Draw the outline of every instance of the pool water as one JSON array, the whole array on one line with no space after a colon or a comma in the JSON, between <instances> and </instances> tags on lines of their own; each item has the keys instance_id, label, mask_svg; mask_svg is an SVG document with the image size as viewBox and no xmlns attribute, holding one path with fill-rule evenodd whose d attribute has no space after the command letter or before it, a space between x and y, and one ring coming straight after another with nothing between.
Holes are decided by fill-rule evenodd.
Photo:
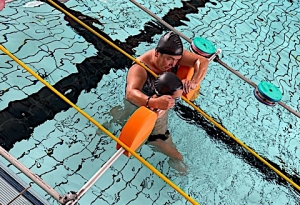
<instances>
[{"instance_id":1,"label":"pool water","mask_svg":"<svg viewBox=\"0 0 300 205\"><path fill-rule=\"evenodd\" d=\"M6 55L1 54L0 90L7 90L0 98L0 143L15 157L63 195L70 190L78 191L116 151L115 142L103 133L97 133L97 128L74 109L66 104ZM27 1L8 2L6 7L0 14L1 44L101 124L112 119L110 110L117 106L123 106L126 73L132 61L120 53L62 13L46 3L34 8L22 7ZM195 0L170 2L159 0L150 4L146 1L137 1L190 38L200 36L208 39L223 50L220 59L257 84L264 79L279 87L283 94L282 101L295 110L300 113L300 83L299 66L300 62L299 1L208 1L204 3ZM189 167L189 175L181 176L170 168L164 155L154 152L146 144L137 152L145 159L201 204L298 204L300 197L299 192L279 176L186 104L182 103L171 111L169 125L172 136ZM209 70L201 86L201 94L195 102L201 109L222 125L235 136L279 169L299 185L300 157L299 143L300 119L279 105L268 107L258 102L253 95L253 87L236 76L218 63L214 62L209 65ZM62 5L71 13L135 57L149 49L154 48L160 36L166 29L133 4L129 2L103 0L99 1L71 0ZM134 158L120 157L79 202L82 204L190 204L184 198ZM58 204L47 194L34 185L34 188L52 203ZM0 158L23 179L28 182L27 178L5 160ZM115 124L109 130L118 137L121 127ZM190 46L183 40L186 49Z\"/></svg>"}]
</instances>

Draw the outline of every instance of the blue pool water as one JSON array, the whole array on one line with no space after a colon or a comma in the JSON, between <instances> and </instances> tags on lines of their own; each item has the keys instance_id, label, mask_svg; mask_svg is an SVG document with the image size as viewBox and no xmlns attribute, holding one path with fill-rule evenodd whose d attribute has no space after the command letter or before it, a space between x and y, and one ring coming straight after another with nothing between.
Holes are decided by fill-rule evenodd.
<instances>
[{"instance_id":1,"label":"blue pool water","mask_svg":"<svg viewBox=\"0 0 300 205\"><path fill-rule=\"evenodd\" d=\"M6 55L1 54L0 90L9 90L0 97L0 140L5 142L6 149L62 195L71 190L79 190L86 182L115 152L115 142L105 135L96 133L97 128L75 110L65 104ZM146 1L137 1L153 12L190 38L197 36L205 37L223 50L220 58L230 66L257 84L263 80L271 82L280 88L283 93L282 101L295 110L300 113L300 83L299 66L300 62L299 1L211 1L204 4L197 0L172 2L159 0L150 4ZM34 8L22 7L27 1L15 1L7 4L6 8L0 13L1 44L65 95L96 120L103 123L111 119L110 109L123 103L126 73L131 61L92 34L46 3ZM178 108L171 111L169 126L174 140L190 169L189 176L179 176L169 167L166 157L159 153L155 153L147 146L143 146L138 153L197 201L201 204L286 204L291 205L299 203L299 192L206 120L182 102ZM300 185L299 118L280 106L268 107L258 102L253 95L253 87L248 84L219 64L212 62L201 86L201 94L195 103L203 110L239 139L277 167ZM160 36L165 30L150 17L130 2L103 0L99 1L71 0L64 4L69 11L110 39L130 54L136 56L155 46ZM133 157L128 160L124 155L113 165L86 194L79 204L189 204L185 199ZM57 204L47 193L33 186L52 203ZM119 125L114 125L109 130L117 136L120 130ZM27 182L27 178L12 166L9 167ZM190 46L183 40L186 48ZM1 158L4 163L9 164L5 159Z\"/></svg>"}]
</instances>

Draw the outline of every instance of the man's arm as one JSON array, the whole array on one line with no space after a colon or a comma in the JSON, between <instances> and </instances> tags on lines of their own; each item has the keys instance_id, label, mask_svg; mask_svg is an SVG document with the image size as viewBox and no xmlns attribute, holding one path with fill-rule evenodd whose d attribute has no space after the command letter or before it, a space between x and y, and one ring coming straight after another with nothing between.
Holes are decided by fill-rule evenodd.
<instances>
[{"instance_id":1,"label":"man's arm","mask_svg":"<svg viewBox=\"0 0 300 205\"><path fill-rule=\"evenodd\" d=\"M147 79L147 72L144 68L139 65L135 64L129 69L127 77L126 94L126 99L132 103L138 106L146 106L147 102L147 100L149 108L154 108L162 110L166 110L173 107L174 105L174 100L171 96L165 95L162 96L158 98L152 98L152 97L153 96L148 96L141 92L143 86ZM151 97L149 100L149 102L148 98Z\"/></svg>"},{"instance_id":2,"label":"man's arm","mask_svg":"<svg viewBox=\"0 0 300 205\"><path fill-rule=\"evenodd\" d=\"M132 103L138 106L145 106L148 98L149 97L141 92L143 86L146 81L147 77L147 71L139 65L138 64L134 64L129 70L127 76L126 95L126 99Z\"/></svg>"},{"instance_id":3,"label":"man's arm","mask_svg":"<svg viewBox=\"0 0 300 205\"><path fill-rule=\"evenodd\" d=\"M179 62L179 65L182 65L190 67L194 67L194 74L191 80L196 82L196 84L200 84L204 78L206 74L208 66L208 59L199 55L193 53L186 50L184 50L183 55Z\"/></svg>"},{"instance_id":4,"label":"man's arm","mask_svg":"<svg viewBox=\"0 0 300 205\"><path fill-rule=\"evenodd\" d=\"M204 78L207 72L208 66L208 59L199 55L193 53L186 50L184 50L183 55L179 62L179 65L187 66L189 67L193 67L194 69L194 74L191 80L186 80L182 83L184 83L184 91L185 93L189 93L190 91L191 90L196 88L198 84L200 84Z\"/></svg>"}]
</instances>

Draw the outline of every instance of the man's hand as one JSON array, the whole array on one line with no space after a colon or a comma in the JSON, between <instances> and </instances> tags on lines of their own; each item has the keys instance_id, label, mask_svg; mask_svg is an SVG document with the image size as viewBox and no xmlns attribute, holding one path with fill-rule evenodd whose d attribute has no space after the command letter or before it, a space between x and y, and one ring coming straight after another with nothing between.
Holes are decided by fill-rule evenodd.
<instances>
[{"instance_id":1,"label":"man's hand","mask_svg":"<svg viewBox=\"0 0 300 205\"><path fill-rule=\"evenodd\" d=\"M175 100L171 97L173 96L167 95L162 95L164 96L156 97L155 96L151 99L154 101L150 102L156 105L152 107L155 107L157 109L162 110L166 110L171 108L174 107L175 103Z\"/></svg>"},{"instance_id":2,"label":"man's hand","mask_svg":"<svg viewBox=\"0 0 300 205\"><path fill-rule=\"evenodd\" d=\"M188 94L190 91L195 89L198 85L198 83L193 80L189 80L186 79L182 80L183 85L183 89L184 93Z\"/></svg>"}]
</instances>

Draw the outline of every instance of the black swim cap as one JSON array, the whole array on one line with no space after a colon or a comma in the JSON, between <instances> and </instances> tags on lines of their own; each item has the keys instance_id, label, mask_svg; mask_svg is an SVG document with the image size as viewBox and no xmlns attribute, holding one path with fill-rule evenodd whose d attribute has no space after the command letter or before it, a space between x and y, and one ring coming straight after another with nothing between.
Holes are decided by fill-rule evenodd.
<instances>
[{"instance_id":1,"label":"black swim cap","mask_svg":"<svg viewBox=\"0 0 300 205\"><path fill-rule=\"evenodd\" d=\"M166 34L161 37L156 48L157 51L163 54L173 55L175 56L182 55L183 51L183 45L179 35L171 31L172 32L167 32Z\"/></svg>"},{"instance_id":2,"label":"black swim cap","mask_svg":"<svg viewBox=\"0 0 300 205\"><path fill-rule=\"evenodd\" d=\"M164 72L163 74L159 75L155 82L155 91L157 96L168 95L173 95L174 92L178 90L183 89L183 85L181 80L178 77L178 76L173 73L169 72Z\"/></svg>"}]
</instances>

